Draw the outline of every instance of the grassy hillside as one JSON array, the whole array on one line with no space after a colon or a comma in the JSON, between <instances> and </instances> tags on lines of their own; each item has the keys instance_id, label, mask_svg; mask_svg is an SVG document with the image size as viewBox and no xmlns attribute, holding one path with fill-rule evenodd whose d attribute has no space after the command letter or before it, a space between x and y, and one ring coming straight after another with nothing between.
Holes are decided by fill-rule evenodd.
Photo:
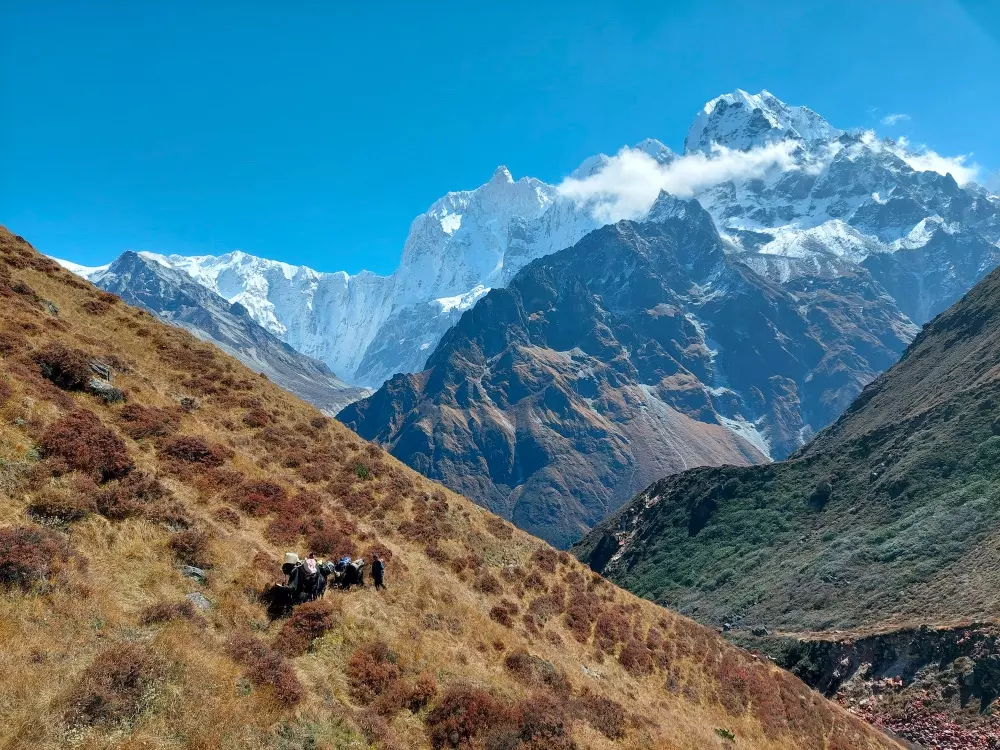
<instances>
[{"instance_id":1,"label":"grassy hillside","mask_svg":"<svg viewBox=\"0 0 1000 750\"><path fill-rule=\"evenodd\" d=\"M71 276L0 228L0 717L1 748L503 748L888 748L897 746L779 669L725 643L711 631L616 588L571 559L414 472L222 353ZM281 553L288 549L326 554L380 552L388 561L388 591L329 592L321 604L303 606L290 619L270 621L259 595L276 578ZM114 391L92 375L93 359L112 367ZM205 570L204 581L185 576L185 564Z\"/></svg>"},{"instance_id":2,"label":"grassy hillside","mask_svg":"<svg viewBox=\"0 0 1000 750\"><path fill-rule=\"evenodd\" d=\"M800 632L995 619L1000 613L1000 309L1000 273L993 272L959 302L928 325L895 366L869 386L842 417L790 460L764 467L697 470L662 480L648 489L576 548L581 557L625 588L708 622Z\"/></svg>"}]
</instances>

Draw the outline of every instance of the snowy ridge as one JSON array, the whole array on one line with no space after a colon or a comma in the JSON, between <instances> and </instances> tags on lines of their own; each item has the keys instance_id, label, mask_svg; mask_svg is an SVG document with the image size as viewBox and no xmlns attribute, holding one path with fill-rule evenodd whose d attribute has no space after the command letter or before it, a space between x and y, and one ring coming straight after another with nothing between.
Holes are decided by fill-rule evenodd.
<instances>
[{"instance_id":1,"label":"snowy ridge","mask_svg":"<svg viewBox=\"0 0 1000 750\"><path fill-rule=\"evenodd\" d=\"M837 129L808 107L787 105L766 90L754 95L740 89L709 101L695 116L680 156L655 139L648 139L611 157L601 153L585 159L570 177L577 181L607 179L623 152L652 166L639 175L624 173L622 179L683 175L723 149L744 157L758 149L783 145L786 156L761 174L730 177L694 193L726 240L727 252L739 255L746 265L780 284L796 284L809 277L871 273L895 295L922 297L907 307L918 324L1000 261L1000 201L984 189L920 167L926 163L903 142L879 138L873 131ZM327 273L240 253L192 257L143 253L143 257L182 272L230 302L240 302L256 322L300 352L320 360L350 384L377 387L394 373L420 371L446 331L492 288L503 287L528 263L572 245L605 222L588 202L570 199L556 186L528 177L516 179L501 165L480 188L447 193L413 221L402 249L400 265L392 275ZM664 222L689 211L688 202L663 194L645 218ZM86 278L97 278L106 267L90 268L62 261L63 265ZM753 424L732 424L730 429L750 440ZM706 289L705 294L726 295L725 289ZM975 259L954 255L975 250Z\"/></svg>"}]
</instances>

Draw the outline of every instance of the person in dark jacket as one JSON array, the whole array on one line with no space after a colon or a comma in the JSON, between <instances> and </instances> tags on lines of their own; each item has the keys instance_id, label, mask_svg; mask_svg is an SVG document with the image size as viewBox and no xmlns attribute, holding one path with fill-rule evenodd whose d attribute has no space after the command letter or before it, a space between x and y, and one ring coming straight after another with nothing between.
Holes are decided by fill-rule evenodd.
<instances>
[{"instance_id":1,"label":"person in dark jacket","mask_svg":"<svg viewBox=\"0 0 1000 750\"><path fill-rule=\"evenodd\" d=\"M372 576L374 583L376 589L384 589L384 575L385 567L383 561L378 555L374 555L372 567Z\"/></svg>"}]
</instances>

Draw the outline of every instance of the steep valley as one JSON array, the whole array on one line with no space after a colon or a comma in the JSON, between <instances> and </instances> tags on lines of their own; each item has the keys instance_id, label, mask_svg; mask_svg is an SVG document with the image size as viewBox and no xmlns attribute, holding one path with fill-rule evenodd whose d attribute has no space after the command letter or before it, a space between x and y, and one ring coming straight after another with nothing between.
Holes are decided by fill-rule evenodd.
<instances>
[{"instance_id":1,"label":"steep valley","mask_svg":"<svg viewBox=\"0 0 1000 750\"><path fill-rule=\"evenodd\" d=\"M618 589L579 563L415 472L217 349L75 277L34 251L26 241L0 228L0 655L0 748L316 748L709 748L870 750L902 747L771 664L736 648L703 626ZM388 561L388 590L333 591L285 618L271 619L263 600L288 549L382 557Z\"/></svg>"},{"instance_id":2,"label":"steep valley","mask_svg":"<svg viewBox=\"0 0 1000 750\"><path fill-rule=\"evenodd\" d=\"M993 272L923 329L896 365L869 385L839 419L785 461L758 467L722 467L693 470L658 480L580 542L573 551L591 567L634 592L717 627L737 643L766 652L814 686L919 747L996 748L998 687L995 624L1000 613L1000 461L1000 271Z\"/></svg>"}]
</instances>

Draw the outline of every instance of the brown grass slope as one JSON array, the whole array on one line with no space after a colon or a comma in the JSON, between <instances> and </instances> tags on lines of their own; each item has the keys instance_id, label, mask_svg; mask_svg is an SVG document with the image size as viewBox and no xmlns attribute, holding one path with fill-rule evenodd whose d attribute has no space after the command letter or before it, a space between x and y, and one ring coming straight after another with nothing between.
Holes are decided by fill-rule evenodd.
<instances>
[{"instance_id":1,"label":"brown grass slope","mask_svg":"<svg viewBox=\"0 0 1000 750\"><path fill-rule=\"evenodd\" d=\"M0 747L5 748L572 748L884 748L897 746L773 666L727 644L713 632L612 586L573 560L417 474L214 348L74 278L0 228ZM328 592L325 602L300 608L290 619L270 621L258 595L274 579L283 550L310 548L325 554L381 552L388 559L389 591ZM96 396L87 369L93 357L111 366L125 401ZM206 570L203 583L182 575L184 563ZM187 596L196 592L210 604L203 610Z\"/></svg>"}]
</instances>

